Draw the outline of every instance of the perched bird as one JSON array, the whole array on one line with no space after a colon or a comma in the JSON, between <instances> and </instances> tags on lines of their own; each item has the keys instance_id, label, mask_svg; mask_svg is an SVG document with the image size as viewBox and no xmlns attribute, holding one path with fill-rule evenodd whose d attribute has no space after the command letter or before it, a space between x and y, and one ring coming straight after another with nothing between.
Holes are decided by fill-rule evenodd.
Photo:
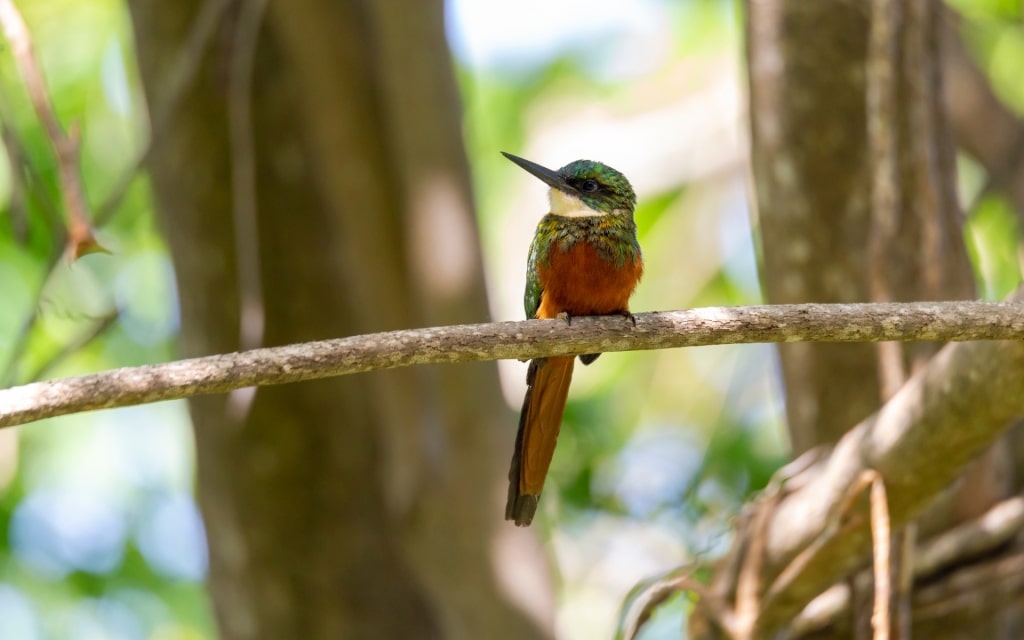
<instances>
[{"instance_id":1,"label":"perched bird","mask_svg":"<svg viewBox=\"0 0 1024 640\"><path fill-rule=\"evenodd\" d=\"M524 302L527 318L563 318L570 323L573 316L621 314L635 323L627 303L643 274L643 263L633 215L637 196L623 173L599 162L578 159L555 171L503 151L504 156L550 186L550 211L539 223L529 251ZM536 358L529 363L527 384L510 471L506 518L521 526L529 525L533 519L558 437L574 364L573 356ZM600 354L580 355L582 364L591 364Z\"/></svg>"}]
</instances>

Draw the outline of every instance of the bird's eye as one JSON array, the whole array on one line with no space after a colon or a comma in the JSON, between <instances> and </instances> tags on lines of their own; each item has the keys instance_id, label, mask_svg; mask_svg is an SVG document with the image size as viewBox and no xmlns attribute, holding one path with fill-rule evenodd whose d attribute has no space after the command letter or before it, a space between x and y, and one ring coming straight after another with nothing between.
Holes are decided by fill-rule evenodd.
<instances>
[{"instance_id":1,"label":"bird's eye","mask_svg":"<svg viewBox=\"0 0 1024 640\"><path fill-rule=\"evenodd\" d=\"M594 179L588 179L583 181L580 188L583 192L594 192L599 189L599 185Z\"/></svg>"}]
</instances>

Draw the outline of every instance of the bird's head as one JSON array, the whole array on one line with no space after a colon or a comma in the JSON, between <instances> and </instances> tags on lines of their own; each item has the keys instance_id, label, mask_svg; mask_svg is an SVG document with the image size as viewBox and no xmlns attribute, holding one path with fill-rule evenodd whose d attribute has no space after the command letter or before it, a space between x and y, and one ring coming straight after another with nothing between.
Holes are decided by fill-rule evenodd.
<instances>
[{"instance_id":1,"label":"bird's head","mask_svg":"<svg viewBox=\"0 0 1024 640\"><path fill-rule=\"evenodd\" d=\"M636 196L630 183L622 173L602 163L589 160L576 160L554 171L533 162L502 151L504 156L551 187L551 213L567 217L599 216L604 215L632 215L636 202Z\"/></svg>"}]
</instances>

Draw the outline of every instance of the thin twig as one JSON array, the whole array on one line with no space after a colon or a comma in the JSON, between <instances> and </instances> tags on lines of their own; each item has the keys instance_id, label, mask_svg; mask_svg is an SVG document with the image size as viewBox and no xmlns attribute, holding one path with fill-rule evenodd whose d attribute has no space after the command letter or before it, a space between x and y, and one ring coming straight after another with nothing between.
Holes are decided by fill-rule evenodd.
<instances>
[{"instance_id":1,"label":"thin twig","mask_svg":"<svg viewBox=\"0 0 1024 640\"><path fill-rule=\"evenodd\" d=\"M1005 603L1018 601L1024 593L1024 552L1016 548L1009 548L1003 553L978 559L965 554L950 566L950 571L938 579L919 586L910 599L911 616L918 627L927 622L948 624L952 616L979 615L1002 608ZM849 590L847 585L836 585L824 592L787 626L787 637L795 640L809 636L818 637L817 632L835 624L833 631L822 635L826 637L843 637L841 622L842 616L849 606ZM867 572L857 575L857 583L868 577ZM925 631L922 637L933 637Z\"/></svg>"},{"instance_id":2,"label":"thin twig","mask_svg":"<svg viewBox=\"0 0 1024 640\"><path fill-rule=\"evenodd\" d=\"M960 524L928 541L916 552L914 564L914 578L928 577L948 569L951 565L962 564L969 559L988 553L993 549L1005 544L1024 528L1024 497L1016 496L997 504L976 519Z\"/></svg>"},{"instance_id":3,"label":"thin twig","mask_svg":"<svg viewBox=\"0 0 1024 640\"><path fill-rule=\"evenodd\" d=\"M263 345L265 322L264 296L261 270L255 142L252 120L253 68L267 0L251 0L242 5L233 33L231 54L228 99L228 115L231 158L231 179L236 265L240 306L239 323L239 346L243 349L253 349ZM232 390L228 401L226 418L234 423L241 423L251 407L255 396L252 388Z\"/></svg>"},{"instance_id":4,"label":"thin twig","mask_svg":"<svg viewBox=\"0 0 1024 640\"><path fill-rule=\"evenodd\" d=\"M68 342L22 379L29 380L39 380L50 372L68 358L88 345L108 331L117 322L119 315L117 308L94 321L88 329Z\"/></svg>"},{"instance_id":5,"label":"thin twig","mask_svg":"<svg viewBox=\"0 0 1024 640\"><path fill-rule=\"evenodd\" d=\"M763 494L763 498L758 500L751 524L751 529L744 559L737 580L735 612L735 629L733 634L736 640L748 640L752 638L760 608L760 599L762 587L762 568L767 526L770 514L783 495L784 481L777 481L774 477L772 482Z\"/></svg>"},{"instance_id":6,"label":"thin twig","mask_svg":"<svg viewBox=\"0 0 1024 640\"><path fill-rule=\"evenodd\" d=\"M909 640L912 636L912 604L914 573L914 566L916 555L918 526L916 522L911 522L900 532L893 536L894 543L898 543L898 560L896 578L896 592L894 598L895 632L894 636L900 640Z\"/></svg>"},{"instance_id":7,"label":"thin twig","mask_svg":"<svg viewBox=\"0 0 1024 640\"><path fill-rule=\"evenodd\" d=\"M46 181L32 162L20 133L9 124L13 122L12 111L4 96L0 93L0 121L3 127L3 140L11 167L12 180L19 182L25 206L28 210L32 201L36 202L43 215L43 219L52 238L51 242L56 246L63 247L67 229L63 222L59 204L52 199L48 189L32 188L34 184L40 184Z\"/></svg>"},{"instance_id":8,"label":"thin twig","mask_svg":"<svg viewBox=\"0 0 1024 640\"><path fill-rule=\"evenodd\" d=\"M691 592L703 602L714 610L725 610L724 605L711 594L705 586L692 576L696 565L687 565L676 569L666 575L636 587L628 598L620 617L616 637L623 640L635 640L643 626L650 618L656 609L673 595L680 592Z\"/></svg>"},{"instance_id":9,"label":"thin twig","mask_svg":"<svg viewBox=\"0 0 1024 640\"><path fill-rule=\"evenodd\" d=\"M890 559L891 555L891 529L885 485L881 476L875 470L868 470L864 474L870 478L870 507L873 548L874 592L874 603L871 621L875 640L888 640L890 635L891 575Z\"/></svg>"},{"instance_id":10,"label":"thin twig","mask_svg":"<svg viewBox=\"0 0 1024 640\"><path fill-rule=\"evenodd\" d=\"M28 189L25 184L23 167L26 162L22 152L21 146L10 127L0 118L0 138L2 138L4 149L9 165L10 185L9 208L12 233L17 242L24 244L28 240L29 216L27 198Z\"/></svg>"},{"instance_id":11,"label":"thin twig","mask_svg":"<svg viewBox=\"0 0 1024 640\"><path fill-rule=\"evenodd\" d=\"M947 620L955 614L979 616L1000 609L1005 603L1018 602L1024 592L1024 552L1018 551L980 561L955 571L948 577L936 583L922 587L914 596L914 617L916 623Z\"/></svg>"},{"instance_id":12,"label":"thin twig","mask_svg":"<svg viewBox=\"0 0 1024 640\"><path fill-rule=\"evenodd\" d=\"M85 254L104 250L95 239L89 219L88 207L78 165L79 161L80 135L76 127L72 127L71 134L65 132L57 117L47 90L42 70L37 60L29 31L13 0L0 0L0 22L26 86L33 107L46 132L58 162L62 198L68 216L67 227L68 235L66 253L71 261Z\"/></svg>"},{"instance_id":13,"label":"thin twig","mask_svg":"<svg viewBox=\"0 0 1024 640\"><path fill-rule=\"evenodd\" d=\"M248 386L280 384L411 365L531 358L548 356L738 343L815 341L826 342L914 341L1024 340L1024 306L1016 303L934 302L930 303L816 304L719 307L635 315L636 325L620 317L574 318L571 326L560 320L537 320L403 330L189 359L162 364L127 368L49 382L31 384L0 391L0 427L71 413L224 392Z\"/></svg>"},{"instance_id":14,"label":"thin twig","mask_svg":"<svg viewBox=\"0 0 1024 640\"><path fill-rule=\"evenodd\" d=\"M899 177L900 154L897 99L898 67L900 49L898 35L902 14L900 0L872 0L866 79L867 129L872 161L871 212L868 249L869 257L869 281L873 300L886 302L900 299L899 293L893 290L892 261L899 256L899 237L902 192ZM883 397L890 397L901 385L906 376L902 346L896 343L885 342L877 344L879 380Z\"/></svg>"},{"instance_id":15,"label":"thin twig","mask_svg":"<svg viewBox=\"0 0 1024 640\"><path fill-rule=\"evenodd\" d=\"M911 565L905 572L908 584L924 581L935 583L934 577L940 573L947 574L954 568L967 567L972 560L992 553L995 549L1005 545L1024 528L1024 497L1017 496L996 505L974 520L963 523L923 543L907 561ZM844 585L837 585L823 593L805 608L789 627L793 638L799 638L826 627L840 619L849 607L849 589ZM855 582L867 581L866 570L853 578ZM907 602L913 614L913 602Z\"/></svg>"},{"instance_id":16,"label":"thin twig","mask_svg":"<svg viewBox=\"0 0 1024 640\"><path fill-rule=\"evenodd\" d=\"M736 640L751 635L759 613L762 584L761 573L766 532L764 528L771 511L786 494L800 486L806 473L816 462L820 461L823 449L817 448L806 451L777 470L756 500L743 509L735 520L734 527L736 534L719 570L715 571L714 582L711 586L711 592L722 604L735 599L734 611L710 611L714 622Z\"/></svg>"},{"instance_id":17,"label":"thin twig","mask_svg":"<svg viewBox=\"0 0 1024 640\"><path fill-rule=\"evenodd\" d=\"M60 261L61 253L55 249L46 259L43 271L45 275L34 292L29 314L19 327L6 361L0 369L0 384L8 385L16 383L16 372L22 358L27 350L32 333L40 318L43 301L51 281L55 276Z\"/></svg>"},{"instance_id":18,"label":"thin twig","mask_svg":"<svg viewBox=\"0 0 1024 640\"><path fill-rule=\"evenodd\" d=\"M797 580L825 546L836 539L840 532L847 526L857 500L870 485L871 478L861 475L850 485L846 487L840 499L831 506L825 519L826 525L822 532L788 564L768 590L765 600L770 601L778 597L777 594L785 592Z\"/></svg>"},{"instance_id":19,"label":"thin twig","mask_svg":"<svg viewBox=\"0 0 1024 640\"><path fill-rule=\"evenodd\" d=\"M241 308L239 334L239 345L244 349L256 348L262 344L264 329L264 304L261 278L255 155L252 120L252 81L254 61L267 0L251 0L243 5L236 28L231 60L228 106L231 158L231 179L236 256Z\"/></svg>"},{"instance_id":20,"label":"thin twig","mask_svg":"<svg viewBox=\"0 0 1024 640\"><path fill-rule=\"evenodd\" d=\"M0 387L16 383L15 372L27 348L32 332L40 317L40 310L45 293L58 267L63 249L66 245L66 231L57 203L50 199L45 189L31 189L29 180L42 181L31 162L17 131L6 124L9 109L0 96L0 127L12 177L12 218L24 218L25 232L28 233L29 197L35 197L43 219L49 228L51 238L48 255L44 258L42 279L34 291L31 303L27 306L28 314L20 325L8 351L6 361L0 363ZM18 209L23 209L20 213L13 213Z\"/></svg>"}]
</instances>

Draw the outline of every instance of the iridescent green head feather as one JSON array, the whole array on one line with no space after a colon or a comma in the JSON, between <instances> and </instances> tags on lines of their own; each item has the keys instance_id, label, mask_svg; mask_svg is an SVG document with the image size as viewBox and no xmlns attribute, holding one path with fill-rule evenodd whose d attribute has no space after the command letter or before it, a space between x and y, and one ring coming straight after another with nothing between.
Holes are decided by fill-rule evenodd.
<instances>
[{"instance_id":1,"label":"iridescent green head feather","mask_svg":"<svg viewBox=\"0 0 1024 640\"><path fill-rule=\"evenodd\" d=\"M565 165L557 171L553 171L531 161L503 152L506 157L551 187L552 214L568 217L578 217L614 214L632 214L636 203L636 196L629 182L622 173L602 163L589 160L578 160Z\"/></svg>"},{"instance_id":2,"label":"iridescent green head feather","mask_svg":"<svg viewBox=\"0 0 1024 640\"><path fill-rule=\"evenodd\" d=\"M588 160L577 160L562 167L557 172L574 191L574 195L584 201L590 208L606 213L616 210L633 212L636 202L636 196L630 183L622 173L600 162Z\"/></svg>"}]
</instances>

